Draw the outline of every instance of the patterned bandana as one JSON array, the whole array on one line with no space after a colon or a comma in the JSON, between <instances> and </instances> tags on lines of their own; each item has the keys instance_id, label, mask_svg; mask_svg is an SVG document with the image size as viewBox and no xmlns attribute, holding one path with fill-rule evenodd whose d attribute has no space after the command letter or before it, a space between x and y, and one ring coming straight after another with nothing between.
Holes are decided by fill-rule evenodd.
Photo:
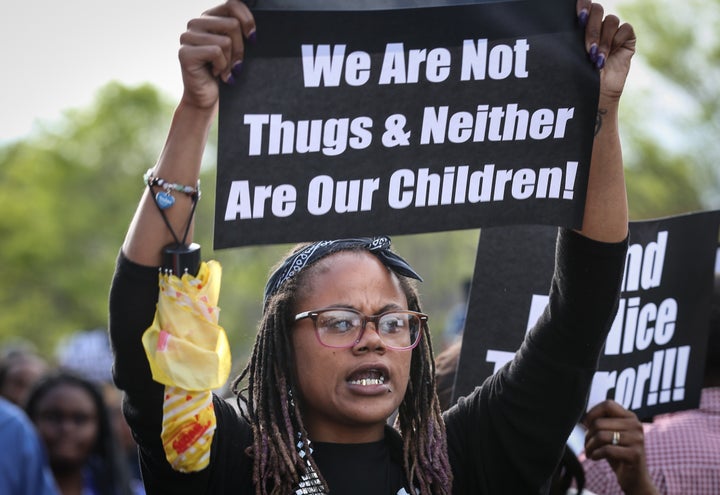
<instances>
[{"instance_id":1,"label":"patterned bandana","mask_svg":"<svg viewBox=\"0 0 720 495\"><path fill-rule=\"evenodd\" d=\"M383 264L397 274L421 281L423 280L404 259L390 250L391 241L388 236L355 238L320 241L312 244L291 256L271 275L265 287L263 307L265 307L269 298L279 290L288 280L319 259L335 252L360 248L364 249L375 255Z\"/></svg>"}]
</instances>

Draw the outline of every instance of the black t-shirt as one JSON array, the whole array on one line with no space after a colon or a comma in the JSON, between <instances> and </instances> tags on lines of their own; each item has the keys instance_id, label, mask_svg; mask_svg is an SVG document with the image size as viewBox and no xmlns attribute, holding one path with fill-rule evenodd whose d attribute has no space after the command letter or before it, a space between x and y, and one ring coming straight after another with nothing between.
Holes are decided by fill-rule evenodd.
<instances>
[{"instance_id":1,"label":"black t-shirt","mask_svg":"<svg viewBox=\"0 0 720 495\"><path fill-rule=\"evenodd\" d=\"M332 492L347 495L388 494L404 494L405 479L401 463L391 461L391 449L386 439L378 442L360 444L312 443L313 456Z\"/></svg>"},{"instance_id":2,"label":"black t-shirt","mask_svg":"<svg viewBox=\"0 0 720 495\"><path fill-rule=\"evenodd\" d=\"M511 495L539 493L552 474L562 454L567 437L581 415L600 352L616 311L627 243L607 244L594 242L571 231L561 229L557 244L556 267L551 287L549 307L526 338L514 359L473 392L444 414L448 443L448 454L454 478L453 494ZM252 443L250 426L223 399L214 398L217 427L212 445L210 466L199 473L184 474L173 471L165 459L160 439L163 386L153 381L141 342L142 333L152 323L157 299L157 268L139 266L120 255L110 296L110 332L115 356L114 373L116 384L126 392L124 412L140 446L142 471L148 495L253 494L252 461L245 451ZM403 483L402 442L396 431L387 429L385 442L366 445L318 444L314 457L334 494L361 493L365 494L396 495Z\"/></svg>"}]
</instances>

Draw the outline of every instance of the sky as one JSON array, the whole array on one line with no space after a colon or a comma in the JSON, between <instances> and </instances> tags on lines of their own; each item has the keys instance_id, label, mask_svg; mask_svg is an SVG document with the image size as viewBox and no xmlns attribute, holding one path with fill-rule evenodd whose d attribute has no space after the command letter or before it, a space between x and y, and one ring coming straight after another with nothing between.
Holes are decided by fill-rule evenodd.
<instances>
[{"instance_id":1,"label":"sky","mask_svg":"<svg viewBox=\"0 0 720 495\"><path fill-rule=\"evenodd\" d=\"M59 120L64 110L86 106L92 102L97 90L113 80L132 86L148 82L172 97L179 97L182 89L177 53L180 34L185 30L186 22L221 1L215 0L126 0L115 2L100 0L71 0L64 2L45 0L11 0L4 2L0 19L0 60L2 88L0 92L0 143L27 136L37 121L51 123Z\"/></svg>"},{"instance_id":2,"label":"sky","mask_svg":"<svg viewBox=\"0 0 720 495\"><path fill-rule=\"evenodd\" d=\"M114 2L103 0L71 0L64 2L45 0L9 0L4 2L0 22L0 60L2 88L0 92L0 144L27 136L38 123L49 125L60 121L63 111L89 105L100 88L114 80L130 86L149 83L175 99L180 97L182 89L177 52L180 34L184 31L187 21L221 1L214 0L125 0ZM608 8L618 0L606 0L602 3Z\"/></svg>"}]
</instances>

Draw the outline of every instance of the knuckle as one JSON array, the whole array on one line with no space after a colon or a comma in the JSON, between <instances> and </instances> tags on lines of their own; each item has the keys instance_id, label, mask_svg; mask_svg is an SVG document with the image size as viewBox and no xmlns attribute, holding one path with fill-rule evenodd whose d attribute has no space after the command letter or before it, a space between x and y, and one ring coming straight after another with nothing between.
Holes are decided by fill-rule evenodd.
<instances>
[{"instance_id":1,"label":"knuckle","mask_svg":"<svg viewBox=\"0 0 720 495\"><path fill-rule=\"evenodd\" d=\"M192 30L197 24L198 20L194 18L192 19L191 19L187 22L186 27L187 30Z\"/></svg>"},{"instance_id":2,"label":"knuckle","mask_svg":"<svg viewBox=\"0 0 720 495\"><path fill-rule=\"evenodd\" d=\"M227 18L228 28L230 30L235 31L241 28L241 24L239 19L235 17L229 17Z\"/></svg>"},{"instance_id":3,"label":"knuckle","mask_svg":"<svg viewBox=\"0 0 720 495\"><path fill-rule=\"evenodd\" d=\"M232 40L228 37L224 37L219 38L218 44L219 48L223 51L230 50L232 47Z\"/></svg>"}]
</instances>

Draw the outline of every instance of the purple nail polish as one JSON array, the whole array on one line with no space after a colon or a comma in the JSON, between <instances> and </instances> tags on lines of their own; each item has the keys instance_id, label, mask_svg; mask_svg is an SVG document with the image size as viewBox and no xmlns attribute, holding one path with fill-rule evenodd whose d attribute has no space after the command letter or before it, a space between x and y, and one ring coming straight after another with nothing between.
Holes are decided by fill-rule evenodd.
<instances>
[{"instance_id":1,"label":"purple nail polish","mask_svg":"<svg viewBox=\"0 0 720 495\"><path fill-rule=\"evenodd\" d=\"M598 54L596 64L597 69L601 69L604 67L605 63L605 56L603 53L599 53L601 54Z\"/></svg>"},{"instance_id":2,"label":"purple nail polish","mask_svg":"<svg viewBox=\"0 0 720 495\"><path fill-rule=\"evenodd\" d=\"M598 54L598 48L597 44L593 43L590 48L589 53L589 55L591 62L595 63L597 62Z\"/></svg>"},{"instance_id":3,"label":"purple nail polish","mask_svg":"<svg viewBox=\"0 0 720 495\"><path fill-rule=\"evenodd\" d=\"M254 29L248 36L247 39L251 44L255 44L257 39L256 32Z\"/></svg>"},{"instance_id":4,"label":"purple nail polish","mask_svg":"<svg viewBox=\"0 0 720 495\"><path fill-rule=\"evenodd\" d=\"M243 61L241 60L236 62L233 66L231 70L231 75L235 76L233 77L238 77L240 73L242 70L243 65Z\"/></svg>"},{"instance_id":5,"label":"purple nail polish","mask_svg":"<svg viewBox=\"0 0 720 495\"><path fill-rule=\"evenodd\" d=\"M587 9L582 9L578 15L578 17L579 25L584 28L587 24L589 14Z\"/></svg>"},{"instance_id":6,"label":"purple nail polish","mask_svg":"<svg viewBox=\"0 0 720 495\"><path fill-rule=\"evenodd\" d=\"M235 83L235 78L233 75L232 70L225 81L226 84L230 85L234 85Z\"/></svg>"}]
</instances>

